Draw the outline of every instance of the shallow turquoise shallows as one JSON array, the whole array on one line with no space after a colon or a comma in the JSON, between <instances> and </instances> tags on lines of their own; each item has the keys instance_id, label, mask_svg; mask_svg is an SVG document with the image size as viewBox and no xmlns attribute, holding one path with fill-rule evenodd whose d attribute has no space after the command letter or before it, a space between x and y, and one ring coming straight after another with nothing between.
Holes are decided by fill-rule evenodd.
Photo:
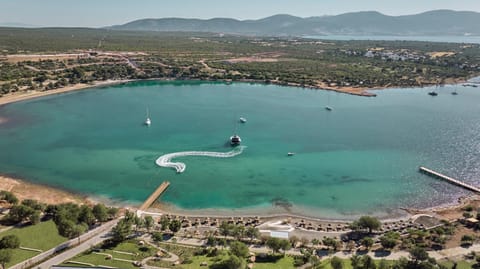
<instances>
[{"instance_id":1,"label":"shallow turquoise shallows","mask_svg":"<svg viewBox=\"0 0 480 269\"><path fill-rule=\"evenodd\" d=\"M426 93L432 89L392 89L378 92L377 98L358 97L331 92L267 85L240 83L161 82L147 81L106 87L24 101L0 107L0 116L9 120L0 126L0 173L97 197L104 197L128 203L140 203L165 179L172 183L161 199L178 209L209 209L281 212L289 211L314 216L337 218L351 218L360 214L395 215L400 207L429 207L451 202L469 192L418 173L418 167L422 165L473 184L480 184L480 89L458 86L458 96L450 95L456 86L440 87L438 97L431 97ZM174 169L155 166L155 160L162 154L183 151L209 151L226 152L232 150L226 141L236 129L247 149L240 155L232 158L186 157L175 159L188 165L184 173L177 175ZM148 106L153 125L143 126ZM236 124L240 115L248 119L246 124ZM296 152L295 156L288 157L287 152ZM326 111L327 104L334 111Z\"/></svg>"}]
</instances>

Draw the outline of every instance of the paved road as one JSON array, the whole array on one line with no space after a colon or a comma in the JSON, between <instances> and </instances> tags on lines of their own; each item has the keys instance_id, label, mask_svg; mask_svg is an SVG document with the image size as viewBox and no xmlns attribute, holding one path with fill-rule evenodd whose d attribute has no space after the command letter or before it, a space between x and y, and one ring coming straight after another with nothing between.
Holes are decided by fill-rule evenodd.
<instances>
[{"instance_id":1,"label":"paved road","mask_svg":"<svg viewBox=\"0 0 480 269\"><path fill-rule=\"evenodd\" d=\"M98 228L99 233L91 238L80 244L59 254L44 262L34 267L34 268L39 269L48 269L55 265L61 264L63 262L74 257L79 254L87 250L96 245L97 245L110 238L108 235L113 227L118 223L119 219L117 219L110 222L106 223Z\"/></svg>"}]
</instances>

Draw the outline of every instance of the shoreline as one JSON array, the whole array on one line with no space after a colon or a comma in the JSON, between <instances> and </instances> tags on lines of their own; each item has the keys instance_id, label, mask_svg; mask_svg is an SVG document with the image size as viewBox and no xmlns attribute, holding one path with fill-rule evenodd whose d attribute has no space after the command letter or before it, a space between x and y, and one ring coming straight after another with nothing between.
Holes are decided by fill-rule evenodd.
<instances>
[{"instance_id":1,"label":"shoreline","mask_svg":"<svg viewBox=\"0 0 480 269\"><path fill-rule=\"evenodd\" d=\"M80 83L57 89L45 91L30 91L18 93L10 94L0 97L0 106L8 104L41 97L66 93L75 91L88 89L97 87L114 85L119 84L136 81L131 79L126 79L124 80L116 80L96 81L92 84L88 84ZM0 118L0 124L8 121L4 118Z\"/></svg>"},{"instance_id":2,"label":"shoreline","mask_svg":"<svg viewBox=\"0 0 480 269\"><path fill-rule=\"evenodd\" d=\"M237 82L244 83L250 83L271 84L281 86L304 88L319 90L332 91L340 93L364 97L376 97L377 93L372 93L371 91L387 90L397 88L420 88L420 86L399 86L391 85L371 87L343 86L344 87L334 86L330 86L322 82L318 82L314 85L304 85L297 83L288 83L276 81L272 81L268 82L260 80L242 79L234 81L228 79L218 80L186 79L160 78L153 78L151 79L128 79L116 80L96 81L91 84L80 83L53 90L43 91L29 91L4 95L5 96L0 97L0 107L8 104L46 96L55 95L98 87L107 86L139 81L196 81L213 82L218 81L226 83L233 83ZM446 81L448 85L457 85L466 83L470 80L480 76L473 76L469 78L453 79L447 79ZM8 119L0 117L0 125L8 121ZM435 85L433 84L426 84L427 87Z\"/></svg>"},{"instance_id":3,"label":"shoreline","mask_svg":"<svg viewBox=\"0 0 480 269\"><path fill-rule=\"evenodd\" d=\"M308 208L294 205L288 209L279 206L238 208L238 209L213 208L197 209L186 209L180 208L172 204L163 202L158 199L149 209L140 212L154 214L164 214L191 217L192 218L203 218L207 217L223 219L235 217L252 218L259 217L265 219L276 219L281 218L302 219L319 222L332 223L342 223L351 222L361 216L366 215L374 216L383 222L390 222L410 219L415 216L424 214L451 221L455 220L461 217L463 212L462 208L470 204L474 204L480 206L480 195L471 194L473 195L461 197L455 201L428 208L405 208L401 207L393 209L386 215L374 215L366 213L344 214L333 211L326 212L325 216L314 216L308 213ZM32 182L3 175L0 175L0 190L4 190L9 191L16 195L19 200L30 199L34 199L40 202L50 204L72 203L81 204L91 204L102 203L108 206L112 206L137 211L140 203L124 201L120 201L107 197L85 195L66 190L60 188ZM334 214L329 216L329 212Z\"/></svg>"},{"instance_id":4,"label":"shoreline","mask_svg":"<svg viewBox=\"0 0 480 269\"><path fill-rule=\"evenodd\" d=\"M20 179L0 175L0 190L8 191L13 193L20 201L26 199L33 199L43 203L52 204L68 203L70 202L78 204L88 204L92 203L92 200L85 196L64 190L54 187L33 183Z\"/></svg>"}]
</instances>

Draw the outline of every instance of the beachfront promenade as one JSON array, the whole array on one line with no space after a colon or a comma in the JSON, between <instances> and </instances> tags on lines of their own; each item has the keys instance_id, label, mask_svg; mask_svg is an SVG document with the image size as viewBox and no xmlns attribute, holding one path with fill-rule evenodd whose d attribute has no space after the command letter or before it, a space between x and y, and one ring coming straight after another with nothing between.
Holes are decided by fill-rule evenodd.
<instances>
[{"instance_id":1,"label":"beachfront promenade","mask_svg":"<svg viewBox=\"0 0 480 269\"><path fill-rule=\"evenodd\" d=\"M173 168L179 173L183 173L186 168L186 164L181 162L172 162L171 160L178 157L195 156L215 157L218 158L228 158L236 156L243 152L244 146L240 146L231 151L227 152L219 152L197 151L192 151L178 152L166 154L159 157L155 162L158 166L162 167Z\"/></svg>"}]
</instances>

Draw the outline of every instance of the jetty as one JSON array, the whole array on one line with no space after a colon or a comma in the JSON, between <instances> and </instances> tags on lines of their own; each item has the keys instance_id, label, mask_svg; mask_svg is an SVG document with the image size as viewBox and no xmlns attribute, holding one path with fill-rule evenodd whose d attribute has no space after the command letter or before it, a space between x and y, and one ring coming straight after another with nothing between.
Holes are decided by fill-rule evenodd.
<instances>
[{"instance_id":1,"label":"jetty","mask_svg":"<svg viewBox=\"0 0 480 269\"><path fill-rule=\"evenodd\" d=\"M442 179L454 185L456 185L468 190L478 193L480 193L480 188L471 185L458 180L447 176L438 172L432 170L422 166L419 167L420 172L421 172L430 176Z\"/></svg>"},{"instance_id":2,"label":"jetty","mask_svg":"<svg viewBox=\"0 0 480 269\"><path fill-rule=\"evenodd\" d=\"M161 183L157 188L145 201L139 208L140 211L143 211L149 208L168 187L169 187L170 183L169 181L165 181Z\"/></svg>"}]
</instances>

